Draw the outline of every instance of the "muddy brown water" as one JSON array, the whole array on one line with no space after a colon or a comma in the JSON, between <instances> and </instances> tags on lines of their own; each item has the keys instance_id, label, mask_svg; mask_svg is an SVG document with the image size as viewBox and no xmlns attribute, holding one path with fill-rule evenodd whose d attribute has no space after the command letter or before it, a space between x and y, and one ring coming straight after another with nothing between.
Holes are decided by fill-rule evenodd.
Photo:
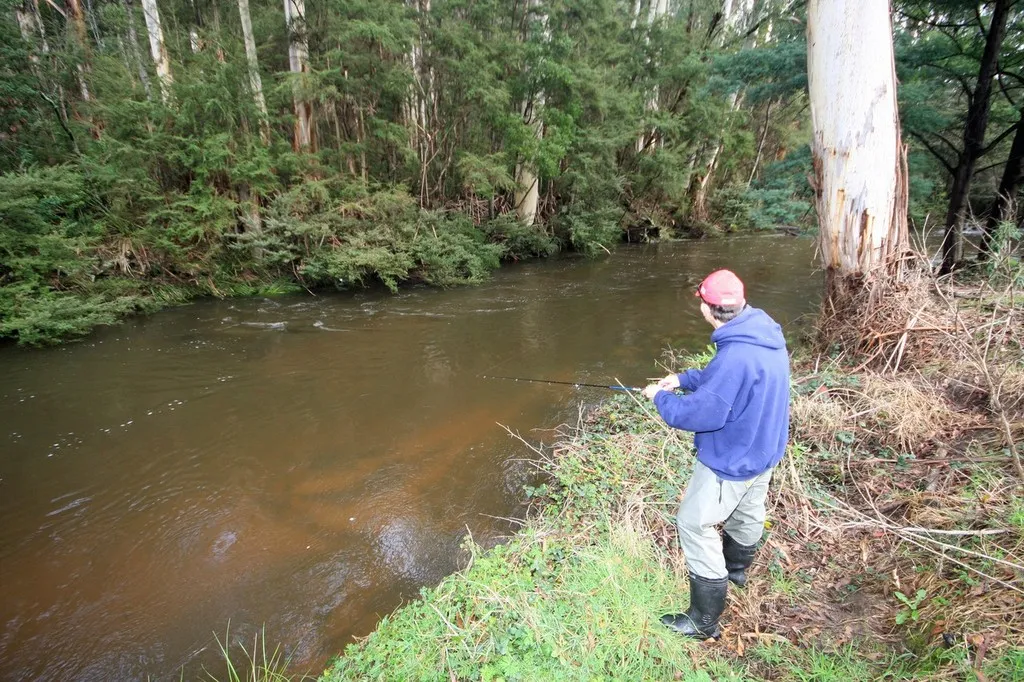
<instances>
[{"instance_id":1,"label":"muddy brown water","mask_svg":"<svg viewBox=\"0 0 1024 682\"><path fill-rule=\"evenodd\" d=\"M296 670L316 672L353 637L370 632L380 617L459 567L459 543L468 531L482 544L494 544L511 532L507 518L522 513L523 485L530 480L529 451L504 430L502 424L534 441L551 442L551 428L573 419L580 404L599 401L606 391L481 379L486 374L634 385L663 373L655 364L665 347L700 350L711 332L698 313L692 291L703 275L716 267L731 266L748 282L748 298L794 332L817 302L822 279L813 269L813 242L785 236L624 247L599 260L565 259L508 266L483 286L448 290L411 288L394 295L379 291L200 302L96 332L82 342L45 350L0 347L0 680L98 680L196 679L205 668L221 673L214 632L249 642L263 628L270 643L283 642Z\"/></svg>"}]
</instances>

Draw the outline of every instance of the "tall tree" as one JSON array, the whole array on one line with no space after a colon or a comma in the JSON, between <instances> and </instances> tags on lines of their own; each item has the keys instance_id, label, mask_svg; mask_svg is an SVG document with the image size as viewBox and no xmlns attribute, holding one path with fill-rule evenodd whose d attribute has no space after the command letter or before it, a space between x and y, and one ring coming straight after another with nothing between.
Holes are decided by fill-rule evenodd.
<instances>
[{"instance_id":1,"label":"tall tree","mask_svg":"<svg viewBox=\"0 0 1024 682\"><path fill-rule=\"evenodd\" d=\"M807 11L808 82L813 135L814 186L820 231L820 247L823 264L827 271L827 298L838 308L855 292L899 276L908 241L906 148L902 142L897 106L893 43L888 0L809 0Z\"/></svg>"},{"instance_id":2,"label":"tall tree","mask_svg":"<svg viewBox=\"0 0 1024 682\"><path fill-rule=\"evenodd\" d=\"M126 30L128 41L128 47L131 60L135 65L139 79L145 91L147 98L151 97L151 89L148 72L142 59L139 45L134 12L130 0L120 0L126 19Z\"/></svg>"},{"instance_id":3,"label":"tall tree","mask_svg":"<svg viewBox=\"0 0 1024 682\"><path fill-rule=\"evenodd\" d=\"M999 54L1004 37L1008 14L1015 0L996 0L986 31L982 25L986 37L984 51L980 63L977 81L971 95L963 132L963 145L953 169L949 203L945 219L940 272L944 274L952 271L961 255L961 238L962 224L968 196L977 161L983 153L985 133L988 124L992 86L996 73Z\"/></svg>"},{"instance_id":4,"label":"tall tree","mask_svg":"<svg viewBox=\"0 0 1024 682\"><path fill-rule=\"evenodd\" d=\"M756 45L756 32L747 30L748 24L752 22L754 13L754 0L726 0L723 7L724 28L722 32L722 40L727 41L745 33L744 48L751 49ZM707 155L707 160L701 173L695 180L696 187L693 204L693 215L696 220L704 221L708 219L707 198L712 179L719 162L724 143L720 135L712 142L710 151ZM728 97L728 112L733 115L742 105L742 92L737 90L730 93Z\"/></svg>"},{"instance_id":5,"label":"tall tree","mask_svg":"<svg viewBox=\"0 0 1024 682\"><path fill-rule=\"evenodd\" d=\"M540 194L540 180L537 167L535 146L526 146L531 151L517 159L515 171L515 183L514 204L516 213L522 223L532 227L537 217ZM545 93L535 73L528 73L529 86L521 105L522 120L536 140L542 140L544 132L541 114L545 105ZM539 40L542 45L549 39L548 19L540 0L529 0L525 6L526 15L523 22L527 32L523 39L528 41L539 30Z\"/></svg>"},{"instance_id":6,"label":"tall tree","mask_svg":"<svg viewBox=\"0 0 1024 682\"><path fill-rule=\"evenodd\" d=\"M248 0L238 0L238 6L246 56L250 90L256 104L260 117L259 127L262 140L264 144L269 143L270 136L267 107L263 90L262 81L259 70L258 60Z\"/></svg>"},{"instance_id":7,"label":"tall tree","mask_svg":"<svg viewBox=\"0 0 1024 682\"><path fill-rule=\"evenodd\" d=\"M305 0L284 0L285 18L289 36L289 67L293 77L293 100L295 117L294 136L294 147L296 151L311 151L315 149L312 105L305 93L306 86L303 76L309 73L308 29L306 19Z\"/></svg>"},{"instance_id":8,"label":"tall tree","mask_svg":"<svg viewBox=\"0 0 1024 682\"><path fill-rule=\"evenodd\" d=\"M646 30L644 34L644 44L649 46L651 27L668 14L668 0L650 0L650 4L647 14ZM637 140L637 152L641 153L648 149L657 139L657 129L653 127L651 129L642 133ZM657 112L659 105L659 89L656 83L652 87L645 106L646 112ZM635 30L638 19L644 8L644 3L640 0L636 0L631 13L632 18L631 29Z\"/></svg>"},{"instance_id":9,"label":"tall tree","mask_svg":"<svg viewBox=\"0 0 1024 682\"><path fill-rule=\"evenodd\" d=\"M82 101L87 102L91 101L91 94L86 76L90 69L90 52L84 13L78 0L68 0L66 7L67 19L70 23L76 43L76 49L81 54L76 63L77 78Z\"/></svg>"},{"instance_id":10,"label":"tall tree","mask_svg":"<svg viewBox=\"0 0 1024 682\"><path fill-rule=\"evenodd\" d=\"M434 136L430 133L431 127L430 119L435 102L433 71L426 58L426 49L429 42L427 27L430 20L431 4L430 0L409 0L416 16L418 31L410 46L409 56L412 73L408 106L409 138L412 148L416 150L419 162L418 186L421 206L425 205L429 191L428 182L428 172L430 161L433 156Z\"/></svg>"},{"instance_id":11,"label":"tall tree","mask_svg":"<svg viewBox=\"0 0 1024 682\"><path fill-rule=\"evenodd\" d=\"M155 67L159 83L162 98L165 103L170 101L173 78L169 56L164 39L161 20L156 0L142 0L143 12L148 34L152 57Z\"/></svg>"},{"instance_id":12,"label":"tall tree","mask_svg":"<svg viewBox=\"0 0 1024 682\"><path fill-rule=\"evenodd\" d=\"M1010 150L996 194L989 208L978 256L980 260L985 260L991 255L995 237L999 224L1012 218L1015 210L1020 210L1016 203L1016 199L1024 171L1024 108L1022 108Z\"/></svg>"}]
</instances>

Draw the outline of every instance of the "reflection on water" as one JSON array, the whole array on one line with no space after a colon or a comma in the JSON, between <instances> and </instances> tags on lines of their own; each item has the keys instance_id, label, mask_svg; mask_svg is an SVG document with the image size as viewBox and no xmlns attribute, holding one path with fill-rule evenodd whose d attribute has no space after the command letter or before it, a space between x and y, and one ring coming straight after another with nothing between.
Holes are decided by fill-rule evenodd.
<instances>
[{"instance_id":1,"label":"reflection on water","mask_svg":"<svg viewBox=\"0 0 1024 682\"><path fill-rule=\"evenodd\" d=\"M729 266L746 279L750 299L788 326L814 307L821 281L811 268L813 244L790 238L748 238L623 249L600 261L563 260L506 267L486 286L446 291L411 289L392 296L378 292L204 302L132 321L69 346L48 350L0 349L0 571L0 679L176 679L218 665L212 631L248 639L265 624L268 640L285 642L299 670L317 670L353 636L368 633L380 616L458 567L461 537L492 544L511 531L505 517L518 513L529 453L505 432L501 424L543 441L560 421L572 418L579 403L603 398L602 391L479 379L485 373L589 382L639 384L664 372L654 364L664 347L700 349L710 333L696 309L693 288L710 269Z\"/></svg>"}]
</instances>

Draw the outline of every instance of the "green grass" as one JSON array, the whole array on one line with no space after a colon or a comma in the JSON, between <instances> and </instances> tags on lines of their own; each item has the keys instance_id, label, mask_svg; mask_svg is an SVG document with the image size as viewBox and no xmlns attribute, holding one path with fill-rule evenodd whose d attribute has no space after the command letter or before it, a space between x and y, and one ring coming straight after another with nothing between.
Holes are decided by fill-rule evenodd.
<instances>
[{"instance_id":1,"label":"green grass","mask_svg":"<svg viewBox=\"0 0 1024 682\"><path fill-rule=\"evenodd\" d=\"M265 629L255 634L251 645L240 643L236 645L241 654L237 653L232 648L229 624L223 641L215 635L216 642L224 664L224 674L205 671L205 679L215 682L294 682L313 678L288 674L290 659L284 655L280 646L268 651L265 633Z\"/></svg>"}]
</instances>

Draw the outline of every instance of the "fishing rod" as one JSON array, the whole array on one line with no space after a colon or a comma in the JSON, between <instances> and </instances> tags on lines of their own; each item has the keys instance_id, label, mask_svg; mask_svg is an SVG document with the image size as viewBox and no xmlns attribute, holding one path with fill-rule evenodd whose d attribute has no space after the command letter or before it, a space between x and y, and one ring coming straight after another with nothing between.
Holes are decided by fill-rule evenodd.
<instances>
[{"instance_id":1,"label":"fishing rod","mask_svg":"<svg viewBox=\"0 0 1024 682\"><path fill-rule=\"evenodd\" d=\"M638 392L642 391L643 387L635 387L616 385L607 385L588 383L550 380L516 377L482 375L481 378L490 379L510 380L511 381L562 385L566 385L576 387L589 387L606 389L619 391Z\"/></svg>"}]
</instances>

